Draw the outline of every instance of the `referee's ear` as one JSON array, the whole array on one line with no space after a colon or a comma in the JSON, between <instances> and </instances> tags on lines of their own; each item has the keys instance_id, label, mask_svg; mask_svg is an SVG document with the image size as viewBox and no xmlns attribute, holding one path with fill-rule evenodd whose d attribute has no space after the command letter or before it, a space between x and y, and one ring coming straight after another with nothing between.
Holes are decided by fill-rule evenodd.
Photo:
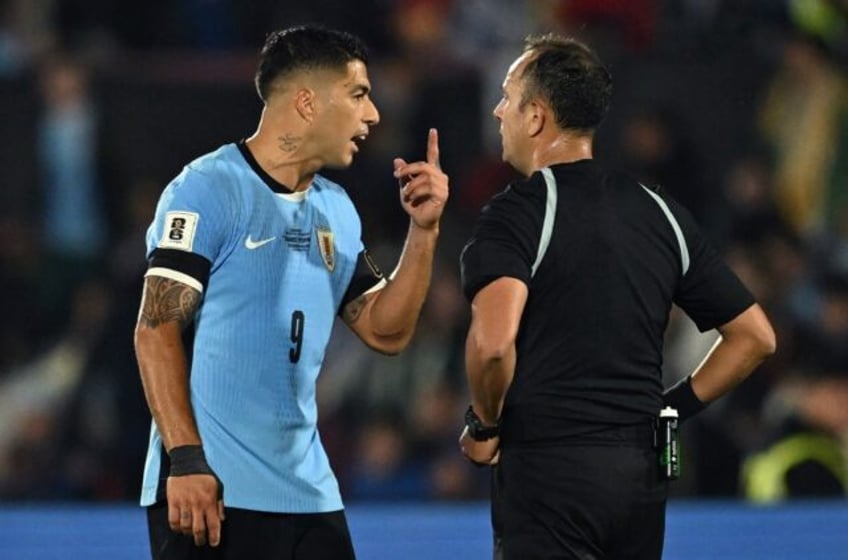
<instances>
[{"instance_id":1,"label":"referee's ear","mask_svg":"<svg viewBox=\"0 0 848 560\"><path fill-rule=\"evenodd\" d=\"M541 100L535 99L530 101L525 105L524 112L525 124L528 135L531 138L539 135L544 129L549 119L549 109Z\"/></svg>"}]
</instances>

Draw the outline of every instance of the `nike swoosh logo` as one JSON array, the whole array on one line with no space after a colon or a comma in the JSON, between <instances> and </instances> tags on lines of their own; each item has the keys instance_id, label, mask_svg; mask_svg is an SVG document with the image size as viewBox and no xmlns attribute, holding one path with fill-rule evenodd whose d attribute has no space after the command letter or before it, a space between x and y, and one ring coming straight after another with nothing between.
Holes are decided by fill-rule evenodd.
<instances>
[{"instance_id":1,"label":"nike swoosh logo","mask_svg":"<svg viewBox=\"0 0 848 560\"><path fill-rule=\"evenodd\" d=\"M246 239L244 244L247 249L252 250L256 249L265 245L276 239L276 236L270 238L254 241L249 234Z\"/></svg>"}]
</instances>

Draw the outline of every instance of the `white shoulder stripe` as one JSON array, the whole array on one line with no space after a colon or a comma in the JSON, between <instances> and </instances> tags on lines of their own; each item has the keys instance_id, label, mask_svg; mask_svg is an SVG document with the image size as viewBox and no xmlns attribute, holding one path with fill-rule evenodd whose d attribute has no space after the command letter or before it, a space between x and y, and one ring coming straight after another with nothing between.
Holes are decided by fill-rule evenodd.
<instances>
[{"instance_id":1,"label":"white shoulder stripe","mask_svg":"<svg viewBox=\"0 0 848 560\"><path fill-rule=\"evenodd\" d=\"M546 186L546 201L545 214L536 259L531 270L531 277L534 276L546 253L552 237L554 224L556 216L558 191L556 181L550 168L546 167L541 170Z\"/></svg>"},{"instance_id":2,"label":"white shoulder stripe","mask_svg":"<svg viewBox=\"0 0 848 560\"><path fill-rule=\"evenodd\" d=\"M144 277L152 276L163 277L177 281L187 285L197 290L202 294L203 292L203 285L196 279L186 274L170 269L162 267L154 267L147 270Z\"/></svg>"},{"instance_id":3,"label":"white shoulder stripe","mask_svg":"<svg viewBox=\"0 0 848 560\"><path fill-rule=\"evenodd\" d=\"M657 194L643 185L639 184L654 200L662 210L670 224L674 232L678 242L681 257L682 269L682 275L685 275L688 271L690 263L690 258L688 248L682 231L676 219L668 207L665 201Z\"/></svg>"}]
</instances>

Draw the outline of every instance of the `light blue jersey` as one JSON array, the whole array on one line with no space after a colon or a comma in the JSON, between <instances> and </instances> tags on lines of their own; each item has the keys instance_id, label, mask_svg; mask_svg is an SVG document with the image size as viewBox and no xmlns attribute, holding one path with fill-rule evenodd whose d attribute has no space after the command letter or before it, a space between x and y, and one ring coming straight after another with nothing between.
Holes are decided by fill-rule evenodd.
<instances>
[{"instance_id":1,"label":"light blue jersey","mask_svg":"<svg viewBox=\"0 0 848 560\"><path fill-rule=\"evenodd\" d=\"M348 195L340 186L318 175L306 192L283 194L272 192L267 177L243 145L230 144L189 164L164 190L147 237L148 256L158 249L180 256L185 252L201 256L211 264L207 285L178 267L157 266L155 258L148 274L175 278L204 291L197 319L190 375L191 403L208 462L224 484L224 501L227 506L269 512L316 513L343 509L340 493L316 428L315 386L334 321L356 269L358 256L363 250L360 219ZM161 497L167 462L159 432L153 424L145 467L141 505L151 505Z\"/></svg>"}]
</instances>

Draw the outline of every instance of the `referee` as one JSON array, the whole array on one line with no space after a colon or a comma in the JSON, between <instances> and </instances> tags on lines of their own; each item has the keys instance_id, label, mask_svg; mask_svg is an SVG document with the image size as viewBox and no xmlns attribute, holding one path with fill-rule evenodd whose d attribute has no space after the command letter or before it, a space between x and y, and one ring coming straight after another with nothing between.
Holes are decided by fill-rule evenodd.
<instances>
[{"instance_id":1,"label":"referee","mask_svg":"<svg viewBox=\"0 0 848 560\"><path fill-rule=\"evenodd\" d=\"M473 310L466 346L466 367L471 399L460 441L463 452L473 463L494 465L492 507L496 558L660 559L663 547L667 482L654 441L656 419L665 406L674 407L683 421L735 386L776 349L775 335L761 307L710 245L686 210L659 190L603 168L592 159L593 134L607 110L612 88L610 75L592 51L580 42L554 35L527 38L523 54L509 67L494 115L500 122L504 159L525 177L494 197L483 209L461 256L463 288ZM722 337L688 379L663 392L661 376L663 337L673 303L683 309L702 331L718 329Z\"/></svg>"}]
</instances>

